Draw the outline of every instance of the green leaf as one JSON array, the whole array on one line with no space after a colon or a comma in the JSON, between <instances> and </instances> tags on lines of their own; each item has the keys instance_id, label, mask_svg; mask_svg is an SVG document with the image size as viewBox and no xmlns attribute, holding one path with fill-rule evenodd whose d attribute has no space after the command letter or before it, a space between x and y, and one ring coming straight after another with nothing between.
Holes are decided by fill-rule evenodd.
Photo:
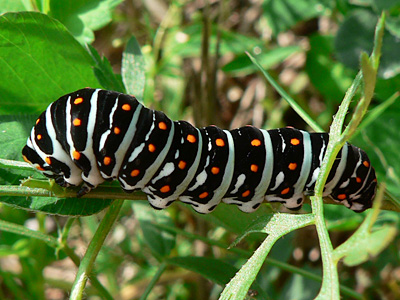
<instances>
[{"instance_id":1,"label":"green leaf","mask_svg":"<svg viewBox=\"0 0 400 300\"><path fill-rule=\"evenodd\" d=\"M373 47L375 27L378 17L367 10L356 10L348 16L340 26L335 41L335 45L336 55L339 60L347 66L356 70L359 68L359 59L362 51L370 53ZM400 58L398 54L400 51L400 40L392 35L387 31L385 31L382 50L382 56L378 75L384 78L390 78L400 73Z\"/></svg>"},{"instance_id":2,"label":"green leaf","mask_svg":"<svg viewBox=\"0 0 400 300\"><path fill-rule=\"evenodd\" d=\"M221 295L220 299L223 300L244 299L251 285L255 279L270 250L277 240L284 235L299 228L305 227L314 223L314 216L310 214L299 215L285 214L272 214L260 218L253 223L235 242L235 244L248 234L255 232L263 232L268 234L267 237L251 257L242 267L233 279L228 284Z\"/></svg>"},{"instance_id":3,"label":"green leaf","mask_svg":"<svg viewBox=\"0 0 400 300\"><path fill-rule=\"evenodd\" d=\"M241 241L245 237L249 234L258 232L262 233L266 233L270 235L275 236L278 238L294 230L310 225L314 223L314 216L311 214L299 214L297 215L280 213L271 214L265 215L256 219L235 241L232 245L235 245Z\"/></svg>"},{"instance_id":4,"label":"green leaf","mask_svg":"<svg viewBox=\"0 0 400 300\"><path fill-rule=\"evenodd\" d=\"M173 265L189 270L198 274L219 285L223 286L227 284L237 271L236 267L221 260L205 257L199 257L188 256L184 257L177 257L169 258L166 262L171 265ZM252 287L258 294L261 299L266 299L268 297L262 288L255 282Z\"/></svg>"},{"instance_id":5,"label":"green leaf","mask_svg":"<svg viewBox=\"0 0 400 300\"><path fill-rule=\"evenodd\" d=\"M276 35L291 28L299 22L307 20L324 14L325 10L331 5L329 1L305 0L268 0L263 2L263 14L272 30L273 34Z\"/></svg>"},{"instance_id":6,"label":"green leaf","mask_svg":"<svg viewBox=\"0 0 400 300\"><path fill-rule=\"evenodd\" d=\"M88 50L96 64L94 68L94 73L97 79L103 88L109 90L125 93L125 88L122 82L121 77L113 72L112 67L109 61L105 56L101 57L100 56L95 48L88 44Z\"/></svg>"},{"instance_id":7,"label":"green leaf","mask_svg":"<svg viewBox=\"0 0 400 300\"><path fill-rule=\"evenodd\" d=\"M194 272L199 274L217 284L223 286L228 283L230 279L234 276L237 271L237 269L233 266L220 260L211 258L203 257L191 257L175 257L171 258L166 261L168 263Z\"/></svg>"},{"instance_id":8,"label":"green leaf","mask_svg":"<svg viewBox=\"0 0 400 300\"><path fill-rule=\"evenodd\" d=\"M301 51L301 47L297 46L290 46L286 47L279 47L274 49L262 51L261 53L256 55L257 60L264 69L268 69L281 62L291 55ZM222 67L223 71L228 73L239 74L242 76L247 75L254 72L257 68L249 59L247 55L243 54L237 57L233 60Z\"/></svg>"},{"instance_id":9,"label":"green leaf","mask_svg":"<svg viewBox=\"0 0 400 300\"><path fill-rule=\"evenodd\" d=\"M398 0L371 0L371 3L372 5L375 9L376 10L380 12L384 10L388 11L390 12L391 10L395 11L400 9L400 4Z\"/></svg>"},{"instance_id":10,"label":"green leaf","mask_svg":"<svg viewBox=\"0 0 400 300\"><path fill-rule=\"evenodd\" d=\"M368 214L364 221L355 233L346 241L334 250L334 259L337 261L342 258L345 264L349 266L354 266L367 261L372 257L376 256L391 244L397 233L397 224L395 224L391 221L387 222L387 220L383 219L384 223L382 224L375 221L377 221L384 192L384 187L381 187L377 195L372 209L368 211ZM390 212L387 216L391 217Z\"/></svg>"},{"instance_id":11,"label":"green leaf","mask_svg":"<svg viewBox=\"0 0 400 300\"><path fill-rule=\"evenodd\" d=\"M400 38L400 21L399 16L394 16L396 17L388 17L386 23L387 28L390 33L398 38Z\"/></svg>"},{"instance_id":12,"label":"green leaf","mask_svg":"<svg viewBox=\"0 0 400 300\"><path fill-rule=\"evenodd\" d=\"M128 42L125 50L123 54L122 65L122 78L127 91L127 93L134 95L139 101L143 101L144 90L145 84L145 74L146 70L145 61L143 55L141 51L140 46L135 37L133 35Z\"/></svg>"},{"instance_id":13,"label":"green leaf","mask_svg":"<svg viewBox=\"0 0 400 300\"><path fill-rule=\"evenodd\" d=\"M86 43L91 43L94 39L94 35L93 31L100 29L112 20L112 10L124 0L65 0L61 1L57 0L50 0L50 10L48 14L63 23L77 40L83 44Z\"/></svg>"},{"instance_id":14,"label":"green leaf","mask_svg":"<svg viewBox=\"0 0 400 300\"><path fill-rule=\"evenodd\" d=\"M43 14L32 12L24 12L20 13L8 13L0 16L0 78L4 79L0 81L0 114L10 114L17 112L39 113L52 101L69 92L87 86L97 86L98 84L92 70L92 60L84 48L75 40L61 23Z\"/></svg>"},{"instance_id":15,"label":"green leaf","mask_svg":"<svg viewBox=\"0 0 400 300\"><path fill-rule=\"evenodd\" d=\"M161 257L167 257L175 245L175 234L161 230L160 228L154 225L154 223L165 224L171 226L175 225L174 224L167 211L163 210L156 210L152 208L148 205L147 201L137 201L131 204L135 214L135 215L139 221L143 234L144 239L150 248L153 252L155 254Z\"/></svg>"},{"instance_id":16,"label":"green leaf","mask_svg":"<svg viewBox=\"0 0 400 300\"><path fill-rule=\"evenodd\" d=\"M355 266L367 261L372 257L376 256L386 248L393 240L396 235L397 231L395 227L390 225L386 225L379 228L369 234L365 232L357 235L351 248L346 254L343 261L346 265L351 266Z\"/></svg>"},{"instance_id":17,"label":"green leaf","mask_svg":"<svg viewBox=\"0 0 400 300\"><path fill-rule=\"evenodd\" d=\"M7 0L0 0L0 14L8 12L27 11L33 10L32 1L28 0L11 0L13 1Z\"/></svg>"},{"instance_id":18,"label":"green leaf","mask_svg":"<svg viewBox=\"0 0 400 300\"><path fill-rule=\"evenodd\" d=\"M333 37L330 36L314 35L310 38L310 49L307 53L306 71L314 87L323 95L325 99L332 101L334 103L339 103L348 88L351 84L354 77L354 72L349 69L342 64L332 59L333 45ZM323 114L322 119L330 119L331 117Z\"/></svg>"}]
</instances>

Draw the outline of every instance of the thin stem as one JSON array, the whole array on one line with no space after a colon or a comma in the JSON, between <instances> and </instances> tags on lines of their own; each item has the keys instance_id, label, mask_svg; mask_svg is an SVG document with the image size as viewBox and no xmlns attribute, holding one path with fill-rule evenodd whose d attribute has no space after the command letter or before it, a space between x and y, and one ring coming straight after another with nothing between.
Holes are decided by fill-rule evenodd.
<instances>
[{"instance_id":1,"label":"thin stem","mask_svg":"<svg viewBox=\"0 0 400 300\"><path fill-rule=\"evenodd\" d=\"M46 243L47 244L51 247L56 248L58 245L57 239L51 236L38 231L35 231L27 228L21 225L2 220L0 220L0 231L4 231L9 232L23 236L40 240Z\"/></svg>"},{"instance_id":2,"label":"thin stem","mask_svg":"<svg viewBox=\"0 0 400 300\"><path fill-rule=\"evenodd\" d=\"M11 185L0 185L0 196L31 196L46 197L69 198L76 198L79 188L64 188L52 183L52 180L43 180L29 179L29 185L34 185L36 187ZM146 199L145 193L137 192L130 194L124 192L120 187L100 186L82 197L82 199L104 199L127 200L142 200Z\"/></svg>"},{"instance_id":3,"label":"thin stem","mask_svg":"<svg viewBox=\"0 0 400 300\"><path fill-rule=\"evenodd\" d=\"M79 267L71 292L70 299L73 300L78 300L82 299L83 293L87 280L91 273L93 266L98 254L104 243L106 237L113 226L117 218L124 201L120 200L116 200L109 208L92 239L84 256Z\"/></svg>"},{"instance_id":4,"label":"thin stem","mask_svg":"<svg viewBox=\"0 0 400 300\"><path fill-rule=\"evenodd\" d=\"M320 125L311 118L297 102L278 84L268 72L264 70L258 62L253 56L246 52L246 53L254 64L256 65L263 74L268 81L273 87L281 96L283 98L288 102L293 109L314 131L318 132L322 132L324 131Z\"/></svg>"},{"instance_id":5,"label":"thin stem","mask_svg":"<svg viewBox=\"0 0 400 300\"><path fill-rule=\"evenodd\" d=\"M147 299L148 296L165 270L167 266L164 262L162 263L161 263L156 273L152 278L152 279L148 285L147 285L146 289L140 298L140 300L144 300Z\"/></svg>"},{"instance_id":6,"label":"thin stem","mask_svg":"<svg viewBox=\"0 0 400 300\"><path fill-rule=\"evenodd\" d=\"M3 168L15 169L22 170L35 170L31 165L25 162L17 161L13 160L3 159L0 158L0 167Z\"/></svg>"}]
</instances>

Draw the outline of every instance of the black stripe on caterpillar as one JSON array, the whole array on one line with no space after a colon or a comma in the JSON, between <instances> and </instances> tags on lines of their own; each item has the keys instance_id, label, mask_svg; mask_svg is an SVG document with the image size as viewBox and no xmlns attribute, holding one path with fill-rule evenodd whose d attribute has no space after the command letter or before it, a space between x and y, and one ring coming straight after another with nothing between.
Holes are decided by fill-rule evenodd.
<instances>
[{"instance_id":1,"label":"black stripe on caterpillar","mask_svg":"<svg viewBox=\"0 0 400 300\"><path fill-rule=\"evenodd\" d=\"M263 201L280 202L290 209L299 209L302 205L305 195L312 194L329 139L328 133L312 133L291 128L264 130L249 126L227 131L214 126L196 128L184 121L171 121L164 113L146 108L132 96L110 91L86 88L63 96L53 103L40 115L22 152L25 160L63 187L82 185L78 196L82 196L106 180L118 179L123 189L128 192L140 189L147 194L149 202L154 208L163 209L176 200L191 204L198 213L210 213L221 201L237 205L242 211L251 212L258 208ZM328 196L355 211L359 212L371 207L377 184L375 173L365 152L347 143L340 151L328 177L323 196Z\"/></svg>"}]
</instances>

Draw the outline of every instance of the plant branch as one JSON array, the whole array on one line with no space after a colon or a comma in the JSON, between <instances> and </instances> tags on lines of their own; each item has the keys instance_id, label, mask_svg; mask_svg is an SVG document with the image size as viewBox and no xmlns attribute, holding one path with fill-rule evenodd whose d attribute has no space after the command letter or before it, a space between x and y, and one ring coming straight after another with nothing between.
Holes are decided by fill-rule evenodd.
<instances>
[{"instance_id":1,"label":"plant branch","mask_svg":"<svg viewBox=\"0 0 400 300\"><path fill-rule=\"evenodd\" d=\"M75 279L71 292L70 299L73 300L81 300L83 296L83 292L86 285L87 279L91 274L94 264L96 258L98 254L104 243L106 237L113 226L117 218L123 203L123 200L116 200L109 208L96 231L95 235L94 235L82 260L77 273Z\"/></svg>"}]
</instances>

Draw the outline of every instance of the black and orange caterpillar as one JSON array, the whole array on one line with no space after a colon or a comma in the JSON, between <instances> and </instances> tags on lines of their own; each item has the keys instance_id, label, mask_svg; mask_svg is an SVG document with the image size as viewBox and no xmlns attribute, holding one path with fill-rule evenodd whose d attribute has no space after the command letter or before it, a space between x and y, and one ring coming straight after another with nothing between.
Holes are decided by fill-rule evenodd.
<instances>
[{"instance_id":1,"label":"black and orange caterpillar","mask_svg":"<svg viewBox=\"0 0 400 300\"><path fill-rule=\"evenodd\" d=\"M306 194L312 194L330 136L326 133L312 133L291 128L264 130L248 126L228 131L212 126L197 128L184 121L171 121L164 113L146 108L132 96L112 91L86 88L63 96L53 103L40 115L22 152L25 160L63 187L82 185L78 196L82 196L106 180L118 179L123 189L128 192L140 189L147 194L149 202L154 208L163 209L176 200L191 204L198 213L209 213L222 201L235 204L243 211L251 212L258 208L263 201L280 202L290 209L300 209ZM375 173L365 152L347 143L340 151L329 175L324 191L324 196L328 196L355 211L359 212L371 207L377 185Z\"/></svg>"}]
</instances>

